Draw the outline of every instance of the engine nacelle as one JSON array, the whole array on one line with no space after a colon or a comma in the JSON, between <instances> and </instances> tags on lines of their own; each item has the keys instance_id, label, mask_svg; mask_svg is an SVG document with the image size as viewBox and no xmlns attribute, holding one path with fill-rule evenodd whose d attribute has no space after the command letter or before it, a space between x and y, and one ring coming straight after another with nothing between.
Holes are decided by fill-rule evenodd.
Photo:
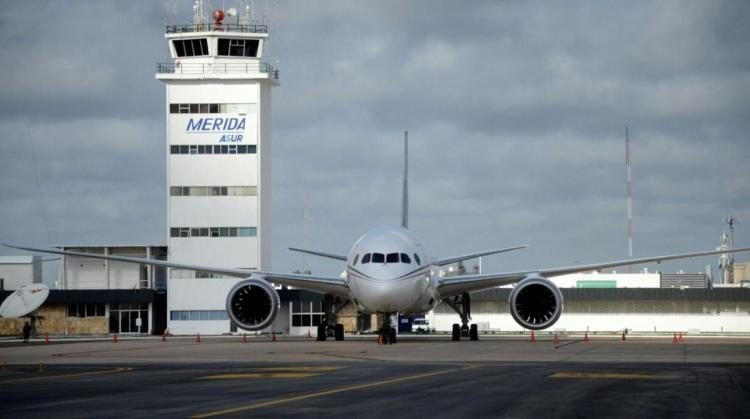
<instances>
[{"instance_id":1,"label":"engine nacelle","mask_svg":"<svg viewBox=\"0 0 750 419\"><path fill-rule=\"evenodd\" d=\"M241 328L250 331L257 331L265 328L272 324L278 311L280 304L280 298L277 292L272 285L261 277L257 276L253 276L236 284L229 292L227 296L226 305L227 312L230 318Z\"/></svg>"},{"instance_id":2,"label":"engine nacelle","mask_svg":"<svg viewBox=\"0 0 750 419\"><path fill-rule=\"evenodd\" d=\"M563 308L563 297L559 288L549 279L539 276L528 276L519 282L513 289L509 298L510 311L512 316L517 323L527 329L538 330L550 327L559 319Z\"/></svg>"}]
</instances>

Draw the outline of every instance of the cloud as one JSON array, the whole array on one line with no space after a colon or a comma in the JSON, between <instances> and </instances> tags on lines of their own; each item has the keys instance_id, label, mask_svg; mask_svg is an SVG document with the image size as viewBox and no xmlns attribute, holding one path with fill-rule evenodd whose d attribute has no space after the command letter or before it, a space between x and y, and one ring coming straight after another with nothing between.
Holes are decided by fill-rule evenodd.
<instances>
[{"instance_id":1,"label":"cloud","mask_svg":"<svg viewBox=\"0 0 750 419\"><path fill-rule=\"evenodd\" d=\"M302 260L285 249L303 243L303 196L310 191L313 247L344 253L357 236L376 224L399 222L403 130L410 130L411 227L440 256L521 243L532 245L527 251L486 259L485 269L517 269L621 258L626 254L624 128L629 125L632 140L636 255L645 255L716 247L725 214L750 218L750 176L747 134L750 129L750 51L749 6L739 2L691 2L567 3L563 5L514 2L353 2L319 3L296 1L272 3L267 14L260 6L256 16L267 15L271 32L265 60L279 63L282 84L273 90L274 269L298 270ZM165 242L164 86L154 79L155 63L167 60L163 24L190 22L191 1L172 1L165 3L55 2L0 6L0 34L6 42L0 86L0 237L15 242L47 242L40 216L44 207L52 242ZM339 274L340 266L310 258L313 272ZM668 265L699 270L713 259ZM43 25L27 24L33 14ZM738 229L737 245L747 242Z\"/></svg>"}]
</instances>

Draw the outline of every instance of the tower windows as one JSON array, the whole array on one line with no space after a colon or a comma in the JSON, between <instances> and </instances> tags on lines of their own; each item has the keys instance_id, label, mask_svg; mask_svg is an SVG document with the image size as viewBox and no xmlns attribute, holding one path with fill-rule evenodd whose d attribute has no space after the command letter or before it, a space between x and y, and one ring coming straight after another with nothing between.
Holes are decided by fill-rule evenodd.
<instances>
[{"instance_id":1,"label":"tower windows","mask_svg":"<svg viewBox=\"0 0 750 419\"><path fill-rule=\"evenodd\" d=\"M175 238L204 237L218 238L229 237L257 237L257 227L172 227L170 230L170 237Z\"/></svg>"},{"instance_id":2,"label":"tower windows","mask_svg":"<svg viewBox=\"0 0 750 419\"><path fill-rule=\"evenodd\" d=\"M200 38L198 39L182 39L174 40L173 43L177 57L204 56L209 55L208 44L206 38Z\"/></svg>"},{"instance_id":3,"label":"tower windows","mask_svg":"<svg viewBox=\"0 0 750 419\"><path fill-rule=\"evenodd\" d=\"M259 42L257 39L240 39L218 38L218 56L252 57L257 57L257 53Z\"/></svg>"},{"instance_id":4,"label":"tower windows","mask_svg":"<svg viewBox=\"0 0 750 419\"><path fill-rule=\"evenodd\" d=\"M170 196L257 196L257 186L170 186Z\"/></svg>"},{"instance_id":5,"label":"tower windows","mask_svg":"<svg viewBox=\"0 0 750 419\"><path fill-rule=\"evenodd\" d=\"M203 103L199 104L171 103L169 106L169 110L170 114L188 114L192 113L197 114L204 114L208 113L212 114L225 113L240 114L257 113L257 104L253 103L232 103L210 104Z\"/></svg>"},{"instance_id":6,"label":"tower windows","mask_svg":"<svg viewBox=\"0 0 750 419\"><path fill-rule=\"evenodd\" d=\"M234 145L230 146L222 145L170 145L170 154L183 154L192 155L215 154L256 154L257 150L257 145Z\"/></svg>"}]
</instances>

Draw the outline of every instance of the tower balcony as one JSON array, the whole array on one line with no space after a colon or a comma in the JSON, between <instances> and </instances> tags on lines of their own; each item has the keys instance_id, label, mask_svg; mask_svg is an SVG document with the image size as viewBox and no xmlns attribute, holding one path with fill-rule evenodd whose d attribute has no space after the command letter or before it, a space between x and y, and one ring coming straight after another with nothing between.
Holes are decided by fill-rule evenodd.
<instances>
[{"instance_id":1,"label":"tower balcony","mask_svg":"<svg viewBox=\"0 0 750 419\"><path fill-rule=\"evenodd\" d=\"M234 32L243 33L268 34L268 25L254 24L234 24L224 23L220 24L212 23L205 23L201 24L167 25L166 30L166 34L204 32Z\"/></svg>"},{"instance_id":2,"label":"tower balcony","mask_svg":"<svg viewBox=\"0 0 750 419\"><path fill-rule=\"evenodd\" d=\"M157 63L157 79L178 78L185 78L189 79L200 78L260 78L272 80L274 83L278 83L279 77L279 70L268 63L253 60L246 62L230 62L224 63L220 62L204 63L181 62L167 63Z\"/></svg>"}]
</instances>

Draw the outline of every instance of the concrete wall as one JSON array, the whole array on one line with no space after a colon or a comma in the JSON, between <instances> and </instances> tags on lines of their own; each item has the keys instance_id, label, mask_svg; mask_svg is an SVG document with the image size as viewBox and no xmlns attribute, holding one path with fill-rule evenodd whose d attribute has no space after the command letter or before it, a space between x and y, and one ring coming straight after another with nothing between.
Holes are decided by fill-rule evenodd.
<instances>
[{"instance_id":1,"label":"concrete wall","mask_svg":"<svg viewBox=\"0 0 750 419\"><path fill-rule=\"evenodd\" d=\"M95 335L108 334L109 330L109 321L108 313L103 317L87 317L83 318L75 317L67 317L67 305L63 304L45 304L39 309L38 315L44 318L37 322L37 335L40 337L47 335ZM16 335L21 336L23 324L29 320L28 318L12 319L6 319L4 318L0 320L0 336Z\"/></svg>"}]
</instances>

